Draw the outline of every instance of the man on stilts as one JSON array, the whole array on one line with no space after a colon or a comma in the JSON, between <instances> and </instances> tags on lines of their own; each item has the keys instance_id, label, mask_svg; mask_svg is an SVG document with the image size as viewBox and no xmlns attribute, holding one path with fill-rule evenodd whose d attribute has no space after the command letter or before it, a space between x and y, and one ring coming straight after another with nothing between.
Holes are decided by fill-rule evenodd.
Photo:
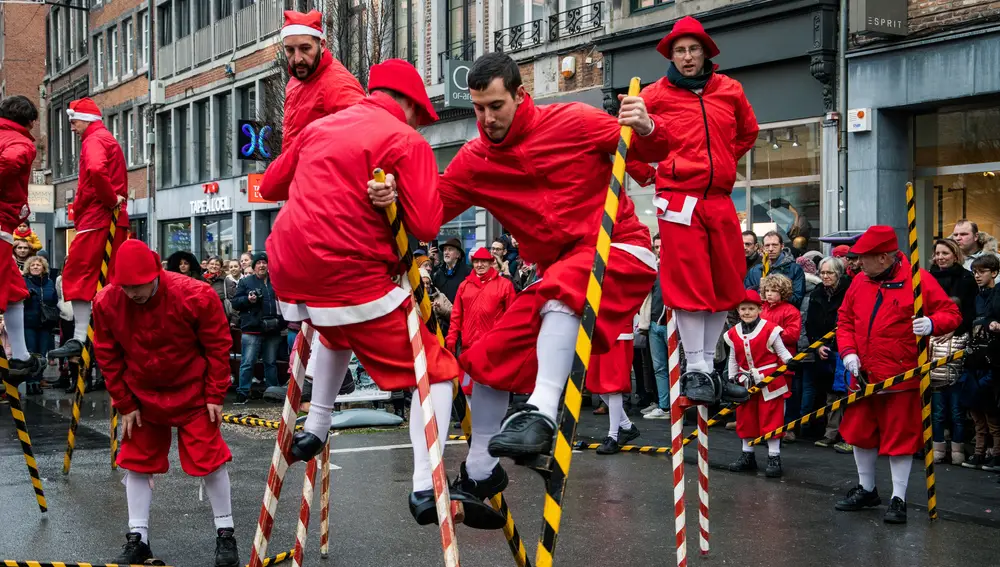
<instances>
[{"instance_id":1,"label":"man on stilts","mask_svg":"<svg viewBox=\"0 0 1000 567\"><path fill-rule=\"evenodd\" d=\"M129 218L125 207L128 194L127 171L123 152L118 142L103 124L100 108L89 97L70 102L67 112L72 130L82 139L80 155L78 186L74 201L74 224L76 231L62 274L64 300L71 303L74 316L74 336L58 348L48 351L48 358L67 358L80 356L86 343L91 314L91 302L95 296L114 210L119 210L108 270L108 280L112 280L117 250L127 237Z\"/></svg>"},{"instance_id":2,"label":"man on stilts","mask_svg":"<svg viewBox=\"0 0 1000 567\"><path fill-rule=\"evenodd\" d=\"M0 242L0 262L7 264L0 269L0 306L4 311L4 321L12 353L11 358L8 362L10 374L17 377L32 375L40 371L45 363L30 354L25 341L24 328L24 306L22 301L30 296L24 279L13 257L13 231L31 214L28 205L28 187L32 164L36 156L36 150L30 131L38 118L38 110L30 100L22 96L11 96L0 102Z\"/></svg>"},{"instance_id":3,"label":"man on stilts","mask_svg":"<svg viewBox=\"0 0 1000 567\"><path fill-rule=\"evenodd\" d=\"M115 563L125 565L141 564L152 557L148 534L153 475L167 473L172 431L176 427L181 466L188 475L202 478L213 510L216 538L215 567L240 567L234 531L227 463L232 455L221 435L222 404L230 384L229 353L232 341L226 316L211 286L178 273L162 271L159 256L138 240L128 240L119 251L121 265L111 284L98 293L94 301L95 356L103 371L112 403L121 415L124 432L117 463L124 470L129 515L127 541Z\"/></svg>"},{"instance_id":4,"label":"man on stilts","mask_svg":"<svg viewBox=\"0 0 1000 567\"><path fill-rule=\"evenodd\" d=\"M315 359L311 405L303 431L294 435L290 452L295 460L309 460L319 453L326 442L332 419L331 412L353 351L381 390L400 390L416 386L412 348L406 325L407 310L412 308L408 286L400 287L393 278L405 273L395 246L394 237L382 212L369 204L364 189L375 168L381 168L400 182L400 199L408 232L426 242L436 237L441 224L441 204L437 189L437 168L430 145L413 128L438 120L419 75L413 65L396 58L371 67L368 97L351 108L313 122L285 150L285 160L267 169L261 191L266 199L286 201L267 242L272 279L286 321L309 321L321 335L324 348L311 355ZM438 523L420 396L414 396L410 414L410 431L414 454L413 489L409 501L411 513L420 525ZM452 382L461 373L455 359L420 325L430 384L430 399L437 422L439 439L446 439L451 416ZM464 524L474 528L501 529L505 518L475 498L459 490L450 491L451 499L464 503ZM321 254L319 263L301 261L303 248ZM345 271L340 267L349 259L356 269Z\"/></svg>"}]
</instances>

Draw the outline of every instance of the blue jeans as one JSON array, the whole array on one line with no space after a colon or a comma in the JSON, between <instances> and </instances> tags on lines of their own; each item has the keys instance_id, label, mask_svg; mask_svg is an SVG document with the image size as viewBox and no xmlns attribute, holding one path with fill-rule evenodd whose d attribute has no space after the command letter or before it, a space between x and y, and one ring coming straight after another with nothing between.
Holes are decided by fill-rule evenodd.
<instances>
[{"instance_id":1,"label":"blue jeans","mask_svg":"<svg viewBox=\"0 0 1000 567\"><path fill-rule=\"evenodd\" d=\"M649 332L649 342L658 394L658 407L667 412L670 408L670 392L668 362L667 331L665 326L651 322Z\"/></svg>"},{"instance_id":2,"label":"blue jeans","mask_svg":"<svg viewBox=\"0 0 1000 567\"><path fill-rule=\"evenodd\" d=\"M240 394L249 395L254 375L254 368L259 355L264 365L264 377L267 387L278 386L276 358L281 339L280 334L259 335L242 333L242 344L239 383L237 391Z\"/></svg>"},{"instance_id":3,"label":"blue jeans","mask_svg":"<svg viewBox=\"0 0 1000 567\"><path fill-rule=\"evenodd\" d=\"M952 385L932 393L932 437L934 442L945 442L944 433L945 425L950 419L951 425L951 438L953 442L959 443L964 442L964 412L959 403L959 396L954 392Z\"/></svg>"},{"instance_id":4,"label":"blue jeans","mask_svg":"<svg viewBox=\"0 0 1000 567\"><path fill-rule=\"evenodd\" d=\"M289 329L287 335L287 347L288 359L290 362L292 354L294 351L294 343L299 332L298 330L293 330Z\"/></svg>"},{"instance_id":5,"label":"blue jeans","mask_svg":"<svg viewBox=\"0 0 1000 567\"><path fill-rule=\"evenodd\" d=\"M44 356L50 349L54 348L54 338L51 329L39 329L25 328L24 332L26 345L28 352ZM42 377L43 370L36 375L27 377L27 382L39 382Z\"/></svg>"}]
</instances>

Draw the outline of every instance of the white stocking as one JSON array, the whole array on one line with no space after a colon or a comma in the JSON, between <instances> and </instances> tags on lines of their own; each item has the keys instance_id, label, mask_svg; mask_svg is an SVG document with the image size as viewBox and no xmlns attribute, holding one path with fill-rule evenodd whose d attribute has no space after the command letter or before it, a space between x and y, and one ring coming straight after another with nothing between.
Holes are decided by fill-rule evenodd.
<instances>
[{"instance_id":1,"label":"white stocking","mask_svg":"<svg viewBox=\"0 0 1000 567\"><path fill-rule=\"evenodd\" d=\"M419 393L414 390L411 405L409 430L414 455L413 486L414 492L433 489L430 457L424 432L424 418ZM450 421L453 390L451 382L442 382L430 385L430 400L438 426L438 438L443 456Z\"/></svg>"},{"instance_id":2,"label":"white stocking","mask_svg":"<svg viewBox=\"0 0 1000 567\"><path fill-rule=\"evenodd\" d=\"M148 531L149 519L152 496L152 475L128 471L123 480L125 484L129 515L129 532L139 533L143 542L148 543Z\"/></svg>"},{"instance_id":3,"label":"white stocking","mask_svg":"<svg viewBox=\"0 0 1000 567\"><path fill-rule=\"evenodd\" d=\"M726 323L728 312L718 312L707 314L704 325L704 356L706 363L710 368L714 367L714 359L718 342Z\"/></svg>"},{"instance_id":4,"label":"white stocking","mask_svg":"<svg viewBox=\"0 0 1000 567\"><path fill-rule=\"evenodd\" d=\"M23 300L15 303L9 303L4 314L4 322L11 348L12 354L12 358L18 360L27 360L30 356L27 348L25 339L24 314L24 309ZM44 355L46 353L38 353Z\"/></svg>"},{"instance_id":5,"label":"white stocking","mask_svg":"<svg viewBox=\"0 0 1000 567\"><path fill-rule=\"evenodd\" d=\"M705 361L705 333L707 312L691 312L680 310L674 310L672 315L676 318L677 326L687 363L687 371L710 372L711 366Z\"/></svg>"},{"instance_id":6,"label":"white stocking","mask_svg":"<svg viewBox=\"0 0 1000 567\"><path fill-rule=\"evenodd\" d=\"M905 502L906 498L906 491L913 461L912 457L908 456L889 456L893 489L892 497L897 497Z\"/></svg>"},{"instance_id":7,"label":"white stocking","mask_svg":"<svg viewBox=\"0 0 1000 567\"><path fill-rule=\"evenodd\" d=\"M352 352L348 350L333 351L325 347L318 341L314 341L308 366L313 367L313 387L309 410L303 430L314 435L321 439L327 439L332 421L332 411L350 362Z\"/></svg>"},{"instance_id":8,"label":"white stocking","mask_svg":"<svg viewBox=\"0 0 1000 567\"><path fill-rule=\"evenodd\" d=\"M878 449L863 449L858 447L854 447L853 455L855 459L859 477L859 483L863 489L870 492L875 489L875 469L878 453Z\"/></svg>"},{"instance_id":9,"label":"white stocking","mask_svg":"<svg viewBox=\"0 0 1000 567\"><path fill-rule=\"evenodd\" d=\"M542 311L542 321L537 340L537 348L538 368L535 388L527 403L536 407L539 411L556 421L560 401L573 364L576 341L581 320L566 306L559 301L548 301Z\"/></svg>"},{"instance_id":10,"label":"white stocking","mask_svg":"<svg viewBox=\"0 0 1000 567\"><path fill-rule=\"evenodd\" d=\"M74 316L74 332L72 338L84 344L87 338L87 329L90 323L91 311L91 303L87 301L72 300L71 304Z\"/></svg>"},{"instance_id":11,"label":"white stocking","mask_svg":"<svg viewBox=\"0 0 1000 567\"><path fill-rule=\"evenodd\" d=\"M491 456L488 451L488 445L491 438L499 433L501 424L508 408L509 392L494 389L477 382L473 386L473 395L470 400L472 427L472 440L466 461L466 472L472 480L483 480L489 478L500 459Z\"/></svg>"},{"instance_id":12,"label":"white stocking","mask_svg":"<svg viewBox=\"0 0 1000 567\"><path fill-rule=\"evenodd\" d=\"M219 469L204 477L205 489L210 501L214 516L214 522L216 530L226 528L234 529L234 522L232 513L231 486L227 465L223 464Z\"/></svg>"}]
</instances>

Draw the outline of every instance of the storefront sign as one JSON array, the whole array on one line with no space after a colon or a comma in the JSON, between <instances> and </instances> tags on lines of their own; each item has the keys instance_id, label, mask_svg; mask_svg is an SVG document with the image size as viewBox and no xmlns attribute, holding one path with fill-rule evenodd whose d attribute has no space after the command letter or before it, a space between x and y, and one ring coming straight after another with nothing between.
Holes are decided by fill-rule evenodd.
<instances>
[{"instance_id":1,"label":"storefront sign","mask_svg":"<svg viewBox=\"0 0 1000 567\"><path fill-rule=\"evenodd\" d=\"M263 176L263 174L248 174L247 181L247 186L248 202L255 203L271 203L275 202L263 198L260 193L260 188Z\"/></svg>"},{"instance_id":2,"label":"storefront sign","mask_svg":"<svg viewBox=\"0 0 1000 567\"><path fill-rule=\"evenodd\" d=\"M215 182L209 182L202 185L204 194L217 194L219 191L219 184Z\"/></svg>"},{"instance_id":3,"label":"storefront sign","mask_svg":"<svg viewBox=\"0 0 1000 567\"><path fill-rule=\"evenodd\" d=\"M850 0L850 32L855 33L861 33L879 35L906 36L908 32L907 0Z\"/></svg>"},{"instance_id":4,"label":"storefront sign","mask_svg":"<svg viewBox=\"0 0 1000 567\"><path fill-rule=\"evenodd\" d=\"M54 213L55 209L54 189L54 185L34 184L28 184L28 205L33 213Z\"/></svg>"},{"instance_id":5,"label":"storefront sign","mask_svg":"<svg viewBox=\"0 0 1000 567\"><path fill-rule=\"evenodd\" d=\"M237 124L238 129L237 134L238 159L243 160L263 161L272 158L270 143L270 138L273 130L271 126L260 122L248 120L239 120Z\"/></svg>"},{"instance_id":6,"label":"storefront sign","mask_svg":"<svg viewBox=\"0 0 1000 567\"><path fill-rule=\"evenodd\" d=\"M204 199L190 201L191 215L199 215L215 213L228 212L233 211L232 199L227 196L222 197L212 197Z\"/></svg>"},{"instance_id":7,"label":"storefront sign","mask_svg":"<svg viewBox=\"0 0 1000 567\"><path fill-rule=\"evenodd\" d=\"M471 96L468 87L468 74L473 62L458 60L454 60L446 59L444 63L445 89L445 107L452 108L472 108Z\"/></svg>"}]
</instances>

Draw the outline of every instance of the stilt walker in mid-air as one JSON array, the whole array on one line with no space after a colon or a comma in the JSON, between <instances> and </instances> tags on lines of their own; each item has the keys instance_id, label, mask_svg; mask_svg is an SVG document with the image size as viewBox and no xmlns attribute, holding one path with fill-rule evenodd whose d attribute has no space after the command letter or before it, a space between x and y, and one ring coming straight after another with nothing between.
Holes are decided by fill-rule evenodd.
<instances>
[{"instance_id":1,"label":"stilt walker in mid-air","mask_svg":"<svg viewBox=\"0 0 1000 567\"><path fill-rule=\"evenodd\" d=\"M213 510L216 533L215 567L236 567L240 566L235 539L227 463L232 455L221 434L222 405L230 383L229 353L232 340L224 311L212 287L181 274L163 271L157 254L139 240L127 240L120 249L121 266L111 284L98 293L94 301L95 356L105 375L106 384L114 407L121 414L124 432L117 464L126 471L125 483L130 525L123 551L114 563L126 565L141 564L152 557L148 536L153 475L167 473L172 431L176 427L181 466L188 475L202 478Z\"/></svg>"}]
</instances>

